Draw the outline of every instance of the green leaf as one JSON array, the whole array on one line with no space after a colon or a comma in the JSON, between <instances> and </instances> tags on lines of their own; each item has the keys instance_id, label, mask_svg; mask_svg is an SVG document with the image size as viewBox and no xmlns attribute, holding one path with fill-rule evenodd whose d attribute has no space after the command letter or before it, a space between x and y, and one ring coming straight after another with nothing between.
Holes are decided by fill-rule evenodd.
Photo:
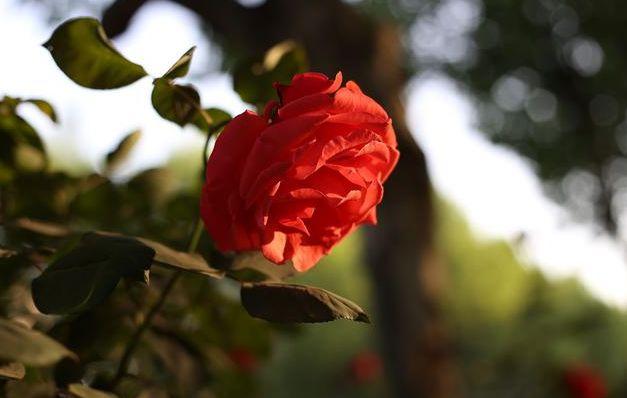
<instances>
[{"instance_id":1,"label":"green leaf","mask_svg":"<svg viewBox=\"0 0 627 398\"><path fill-rule=\"evenodd\" d=\"M242 285L241 292L242 304L251 316L273 322L290 323L312 323L325 322L340 319L345 319L369 323L369 319L366 313L356 304L331 292L315 287L300 285L266 282L264 283L246 283Z\"/></svg>"},{"instance_id":2,"label":"green leaf","mask_svg":"<svg viewBox=\"0 0 627 398\"><path fill-rule=\"evenodd\" d=\"M38 134L32 126L16 113L17 107L23 100L6 96L0 102L0 168L5 169L19 169L22 171L40 171L46 164L46 157L43 143Z\"/></svg>"},{"instance_id":3,"label":"green leaf","mask_svg":"<svg viewBox=\"0 0 627 398\"><path fill-rule=\"evenodd\" d=\"M151 265L155 254L154 250L134 238L108 235L92 232L84 234L78 245L64 256L56 260L39 276L32 281L32 292L35 305L44 314L64 314L75 313L95 306L103 302L112 292L122 277L130 277L142 280L144 273Z\"/></svg>"},{"instance_id":4,"label":"green leaf","mask_svg":"<svg viewBox=\"0 0 627 398\"><path fill-rule=\"evenodd\" d=\"M126 86L147 75L143 67L128 60L115 49L106 34L99 21L93 18L82 17L66 21L56 28L51 37L44 45L50 52L57 65L68 77L81 86L96 89L111 89Z\"/></svg>"},{"instance_id":5,"label":"green leaf","mask_svg":"<svg viewBox=\"0 0 627 398\"><path fill-rule=\"evenodd\" d=\"M155 251L153 262L157 265L163 266L172 269L193 273L216 278L222 278L224 275L224 271L212 268L200 254L196 253L190 253L176 250L162 243L149 239L141 237L127 237L127 239L135 239ZM115 237L125 237L116 233L100 231L99 234Z\"/></svg>"},{"instance_id":6,"label":"green leaf","mask_svg":"<svg viewBox=\"0 0 627 398\"><path fill-rule=\"evenodd\" d=\"M22 101L18 98L7 96L5 95L0 102L0 116L8 116L15 113L17 107Z\"/></svg>"},{"instance_id":7,"label":"green leaf","mask_svg":"<svg viewBox=\"0 0 627 398\"><path fill-rule=\"evenodd\" d=\"M25 369L23 364L16 362L10 362L8 363L0 364L0 378L18 380L22 379L25 375Z\"/></svg>"},{"instance_id":8,"label":"green leaf","mask_svg":"<svg viewBox=\"0 0 627 398\"><path fill-rule=\"evenodd\" d=\"M154 80L154 85L151 97L152 105L159 115L164 118L177 124L182 127L189 123L195 118L200 107L200 96L193 86L189 85L181 85L175 84L166 79L159 78Z\"/></svg>"},{"instance_id":9,"label":"green leaf","mask_svg":"<svg viewBox=\"0 0 627 398\"><path fill-rule=\"evenodd\" d=\"M15 107L11 100L6 97L0 103L0 164L9 169L18 169L21 171L38 171L44 168L47 162L43 143L34 128L20 116L15 113Z\"/></svg>"},{"instance_id":10,"label":"green leaf","mask_svg":"<svg viewBox=\"0 0 627 398\"><path fill-rule=\"evenodd\" d=\"M72 395L73 397L82 398L116 398L116 395L106 392L94 389L82 384L75 383L68 386L68 390Z\"/></svg>"},{"instance_id":11,"label":"green leaf","mask_svg":"<svg viewBox=\"0 0 627 398\"><path fill-rule=\"evenodd\" d=\"M54 109L50 103L44 100L40 99L28 99L23 102L34 104L42 113L43 113L51 119L55 123L58 121L56 113Z\"/></svg>"},{"instance_id":12,"label":"green leaf","mask_svg":"<svg viewBox=\"0 0 627 398\"><path fill-rule=\"evenodd\" d=\"M119 143L117 147L106 155L105 174L110 174L116 171L119 167L127 158L141 137L141 130L137 130L130 133Z\"/></svg>"},{"instance_id":13,"label":"green leaf","mask_svg":"<svg viewBox=\"0 0 627 398\"><path fill-rule=\"evenodd\" d=\"M296 274L297 272L290 261L282 265L278 265L269 261L258 251L251 251L249 252L241 252L236 255L229 270L229 275L233 278L244 282L251 281L257 282L260 281L280 281L288 278Z\"/></svg>"},{"instance_id":14,"label":"green leaf","mask_svg":"<svg viewBox=\"0 0 627 398\"><path fill-rule=\"evenodd\" d=\"M26 172L37 172L45 169L47 162L45 153L41 150L27 144L18 144L14 149L13 160L14 158L14 165L19 171Z\"/></svg>"},{"instance_id":15,"label":"green leaf","mask_svg":"<svg viewBox=\"0 0 627 398\"><path fill-rule=\"evenodd\" d=\"M84 234L79 245L71 250L67 250L67 255L57 260L66 263L70 260L62 260L69 256L77 259L90 258L87 251L91 249L103 250L102 245L106 246L111 251L110 255L116 259L123 259L125 253L116 253L115 250L122 251L129 248L136 251L150 250L153 254L150 261L165 267L217 278L222 278L225 272L211 267L203 257L197 253L189 253L176 250L156 241L141 237L129 237L113 232L99 231ZM64 225L25 218L19 218L8 226L21 229L41 235L58 238L71 236L75 232ZM134 267L138 272L122 275L126 277L134 277L138 280L144 280L143 271L149 268ZM45 270L39 278L45 275L49 270L54 271L53 264ZM13 252L7 249L5 255L10 256ZM128 256L134 254L129 252Z\"/></svg>"},{"instance_id":16,"label":"green leaf","mask_svg":"<svg viewBox=\"0 0 627 398\"><path fill-rule=\"evenodd\" d=\"M127 183L127 188L130 193L147 199L150 206L156 208L160 207L169 201L177 191L177 181L171 169L165 168L153 168L147 169L136 175Z\"/></svg>"},{"instance_id":17,"label":"green leaf","mask_svg":"<svg viewBox=\"0 0 627 398\"><path fill-rule=\"evenodd\" d=\"M0 317L0 348L0 360L11 362L18 362L28 366L45 366L53 364L65 357L76 358L74 354L66 348L54 340L42 333L37 331L28 329L23 326Z\"/></svg>"},{"instance_id":18,"label":"green leaf","mask_svg":"<svg viewBox=\"0 0 627 398\"><path fill-rule=\"evenodd\" d=\"M196 47L195 46L191 48L183 55L177 61L161 78L168 79L173 79L185 76L189 71L192 58Z\"/></svg>"},{"instance_id":19,"label":"green leaf","mask_svg":"<svg viewBox=\"0 0 627 398\"><path fill-rule=\"evenodd\" d=\"M199 274L206 276L217 278L223 277L224 272L211 267L202 256L196 253L190 253L178 251L158 242L144 238L136 238L140 241L154 250L156 254L154 260L156 264L183 271Z\"/></svg>"},{"instance_id":20,"label":"green leaf","mask_svg":"<svg viewBox=\"0 0 627 398\"><path fill-rule=\"evenodd\" d=\"M43 143L35 129L27 122L21 117L16 115L9 123L12 123L14 128L13 133L13 137L15 142L29 145L43 152L44 148Z\"/></svg>"},{"instance_id":21,"label":"green leaf","mask_svg":"<svg viewBox=\"0 0 627 398\"><path fill-rule=\"evenodd\" d=\"M292 77L296 74L304 72L308 69L307 57L304 49L293 41L284 41L274 46L267 51L263 59L248 59L237 64L233 72L233 81L234 89L244 101L259 106L273 99L277 99L276 91L272 84L276 82L286 84L290 82Z\"/></svg>"},{"instance_id":22,"label":"green leaf","mask_svg":"<svg viewBox=\"0 0 627 398\"><path fill-rule=\"evenodd\" d=\"M216 127L225 125L229 121L232 119L231 115L227 112L218 108L208 108L203 110L204 114L211 120L211 123L208 123L207 118L203 116L199 111L191 122L202 131L209 133L209 132L213 133L218 131L211 131L217 128Z\"/></svg>"}]
</instances>

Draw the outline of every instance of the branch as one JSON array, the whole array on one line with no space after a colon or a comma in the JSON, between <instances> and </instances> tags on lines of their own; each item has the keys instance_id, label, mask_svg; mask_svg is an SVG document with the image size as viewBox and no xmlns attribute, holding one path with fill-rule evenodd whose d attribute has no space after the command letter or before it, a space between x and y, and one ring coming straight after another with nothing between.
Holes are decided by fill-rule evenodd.
<instances>
[{"instance_id":1,"label":"branch","mask_svg":"<svg viewBox=\"0 0 627 398\"><path fill-rule=\"evenodd\" d=\"M140 8L151 0L117 0L108 7L103 14L102 20L102 24L108 36L112 38L121 34L126 31L133 17Z\"/></svg>"},{"instance_id":2,"label":"branch","mask_svg":"<svg viewBox=\"0 0 627 398\"><path fill-rule=\"evenodd\" d=\"M236 40L240 42L250 41L255 35L249 20L253 14L250 10L231 0L212 1L192 0L172 0L172 2L187 8L195 13L206 23L211 26L212 30L221 36L228 36L230 40ZM115 37L126 31L130 24L132 19L139 9L152 0L116 0L105 10L102 20L102 24L109 37Z\"/></svg>"}]
</instances>

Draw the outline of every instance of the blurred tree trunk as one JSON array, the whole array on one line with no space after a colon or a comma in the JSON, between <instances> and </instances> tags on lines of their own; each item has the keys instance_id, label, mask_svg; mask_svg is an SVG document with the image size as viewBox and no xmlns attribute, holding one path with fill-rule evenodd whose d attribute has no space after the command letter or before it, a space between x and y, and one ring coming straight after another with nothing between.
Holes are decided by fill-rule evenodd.
<instances>
[{"instance_id":1,"label":"blurred tree trunk","mask_svg":"<svg viewBox=\"0 0 627 398\"><path fill-rule=\"evenodd\" d=\"M400 163L385 187L385 198L379 212L379 227L367 229L367 261L373 281L378 312L377 321L392 397L457 397L455 368L435 296L429 284L437 270L428 259L432 257L433 216L432 195L424 155L412 138L405 122L405 114L400 99L407 80L403 67L404 54L396 27L363 14L340 0L299 1L293 0L268 0L257 7L245 7L234 1L172 0L193 11L206 23L225 52L238 55L260 54L273 45L287 39L294 39L305 46L313 70L333 75L340 69L346 78L357 81L367 94L380 101L392 116L399 141ZM149 0L116 0L105 13L102 23L109 34L113 36L125 31L134 14Z\"/></svg>"}]
</instances>

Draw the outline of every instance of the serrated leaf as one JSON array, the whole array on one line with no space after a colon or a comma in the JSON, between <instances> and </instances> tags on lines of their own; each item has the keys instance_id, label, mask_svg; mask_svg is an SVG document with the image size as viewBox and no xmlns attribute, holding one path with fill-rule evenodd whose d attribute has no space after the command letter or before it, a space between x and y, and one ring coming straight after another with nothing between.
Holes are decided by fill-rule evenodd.
<instances>
[{"instance_id":1,"label":"serrated leaf","mask_svg":"<svg viewBox=\"0 0 627 398\"><path fill-rule=\"evenodd\" d=\"M168 79L173 79L185 76L189 71L192 58L196 48L195 46L191 48L177 60L177 61L161 78Z\"/></svg>"},{"instance_id":2,"label":"serrated leaf","mask_svg":"<svg viewBox=\"0 0 627 398\"><path fill-rule=\"evenodd\" d=\"M232 117L229 113L223 110L216 108L207 108L202 111L208 116L212 123L208 123L207 118L201 115L199 111L192 121L192 123L202 131L205 132L211 132L215 127L223 125L230 121Z\"/></svg>"},{"instance_id":3,"label":"serrated leaf","mask_svg":"<svg viewBox=\"0 0 627 398\"><path fill-rule=\"evenodd\" d=\"M358 305L347 299L320 288L302 285L265 282L266 283L246 283L242 285L241 292L242 304L251 316L273 322L288 323L311 323L326 322L338 319L345 319L369 323L369 319L367 315Z\"/></svg>"},{"instance_id":4,"label":"serrated leaf","mask_svg":"<svg viewBox=\"0 0 627 398\"><path fill-rule=\"evenodd\" d=\"M34 105L43 113L47 116L54 122L56 123L58 121L56 113L54 109L50 103L44 100L40 99L28 99L23 102L25 102L30 103Z\"/></svg>"},{"instance_id":5,"label":"serrated leaf","mask_svg":"<svg viewBox=\"0 0 627 398\"><path fill-rule=\"evenodd\" d=\"M96 89L111 89L126 86L147 75L143 67L128 60L115 49L98 20L91 18L82 17L68 20L56 28L51 37L44 45L50 52L56 64L66 75L76 83L84 87Z\"/></svg>"},{"instance_id":6,"label":"serrated leaf","mask_svg":"<svg viewBox=\"0 0 627 398\"><path fill-rule=\"evenodd\" d=\"M154 80L154 85L151 97L153 107L161 117L177 124L182 127L189 123L195 118L200 107L200 96L193 86L189 85L181 85L175 84L165 79L159 78Z\"/></svg>"},{"instance_id":7,"label":"serrated leaf","mask_svg":"<svg viewBox=\"0 0 627 398\"><path fill-rule=\"evenodd\" d=\"M64 314L75 313L98 305L108 297L123 277L131 277L137 279L151 266L156 251L136 239L127 237L107 235L91 232L84 234L78 245L64 256L56 260L39 276L32 281L32 292L35 305L44 314Z\"/></svg>"},{"instance_id":8,"label":"serrated leaf","mask_svg":"<svg viewBox=\"0 0 627 398\"><path fill-rule=\"evenodd\" d=\"M178 251L158 242L144 238L136 238L140 241L154 250L156 254L154 260L158 264L171 268L188 272L199 274L210 277L219 278L223 277L224 272L211 267L202 256L196 253L190 253Z\"/></svg>"},{"instance_id":9,"label":"serrated leaf","mask_svg":"<svg viewBox=\"0 0 627 398\"><path fill-rule=\"evenodd\" d=\"M288 278L298 273L297 272L290 261L284 264L278 265L267 260L259 251L251 251L249 252L241 252L236 255L229 270L229 275L238 280L245 282L272 281L280 281Z\"/></svg>"},{"instance_id":10,"label":"serrated leaf","mask_svg":"<svg viewBox=\"0 0 627 398\"><path fill-rule=\"evenodd\" d=\"M233 81L234 89L245 102L257 105L263 104L272 99L277 99L275 89L272 84L276 82L286 84L290 82L292 77L296 74L304 72L308 69L308 64L305 50L299 45L292 41L284 41L274 46L268 50L262 59L250 59L241 61L233 71Z\"/></svg>"},{"instance_id":11,"label":"serrated leaf","mask_svg":"<svg viewBox=\"0 0 627 398\"><path fill-rule=\"evenodd\" d=\"M105 174L110 174L116 171L119 167L127 158L134 148L137 143L141 137L141 131L137 130L128 134L117 146L117 147L106 155L106 159Z\"/></svg>"},{"instance_id":12,"label":"serrated leaf","mask_svg":"<svg viewBox=\"0 0 627 398\"><path fill-rule=\"evenodd\" d=\"M99 390L97 390L82 384L75 383L68 386L68 390L72 395L73 397L80 398L116 398L117 396L113 394Z\"/></svg>"},{"instance_id":13,"label":"serrated leaf","mask_svg":"<svg viewBox=\"0 0 627 398\"><path fill-rule=\"evenodd\" d=\"M25 368L23 364L16 362L3 363L5 364L0 363L0 378L18 380L22 379L25 375Z\"/></svg>"},{"instance_id":14,"label":"serrated leaf","mask_svg":"<svg viewBox=\"0 0 627 398\"><path fill-rule=\"evenodd\" d=\"M5 319L0 318L0 348L0 359L4 361L17 362L30 366L45 366L53 364L65 357L76 358L74 354L59 343L42 333L37 331L28 329L23 326Z\"/></svg>"}]
</instances>

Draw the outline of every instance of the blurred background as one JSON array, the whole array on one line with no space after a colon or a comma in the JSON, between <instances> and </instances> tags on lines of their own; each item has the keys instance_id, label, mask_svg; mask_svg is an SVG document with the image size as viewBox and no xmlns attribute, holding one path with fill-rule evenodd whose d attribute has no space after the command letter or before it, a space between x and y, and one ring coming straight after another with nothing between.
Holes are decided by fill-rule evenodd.
<instances>
[{"instance_id":1,"label":"blurred background","mask_svg":"<svg viewBox=\"0 0 627 398\"><path fill-rule=\"evenodd\" d=\"M313 2L282 0L233 0L220 2L141 0L3 0L0 4L0 95L48 100L57 110L59 123L54 123L27 104L19 112L42 136L50 161L47 178L29 174L12 180L16 196L11 215L59 219L98 228L123 226L126 232L146 231L173 242L182 239L197 199L203 136L194 126L179 127L158 117L150 103L148 78L122 89L96 92L79 87L64 76L41 45L59 23L73 16L97 16L124 56L144 66L153 77L162 74L188 47L197 46L188 80L198 88L206 107L216 106L235 115L252 108L233 90L232 69L243 59L260 56L273 45L289 38L304 46L312 69L331 75L340 70L383 104L393 118L399 138L402 161L387 186L379 227L364 229L351 236L317 267L295 280L327 288L361 304L374 315L374 326L344 322L296 327L270 327L238 313L219 326L201 298L180 297L165 314L190 324L188 342L205 347L218 346L234 366L217 371L200 370L168 340L169 327L163 325L150 337L154 350L146 349L147 372L170 392L143 391L141 396L295 397L627 397L627 279L625 206L627 202L627 50L625 43L627 3L617 0L599 3L583 0L324 0ZM104 158L129 132L139 129L143 134L122 166L107 174L107 183L84 189L90 174L104 174ZM91 347L54 322L37 320L53 328L52 334L80 351ZM14 291L4 305L3 314L26 316L27 311L14 305ZM42 197L34 197L27 187L50 188ZM221 293L231 306L237 300L229 290ZM35 391L12 391L15 397ZM108 354L88 353L97 359Z\"/></svg>"}]
</instances>

